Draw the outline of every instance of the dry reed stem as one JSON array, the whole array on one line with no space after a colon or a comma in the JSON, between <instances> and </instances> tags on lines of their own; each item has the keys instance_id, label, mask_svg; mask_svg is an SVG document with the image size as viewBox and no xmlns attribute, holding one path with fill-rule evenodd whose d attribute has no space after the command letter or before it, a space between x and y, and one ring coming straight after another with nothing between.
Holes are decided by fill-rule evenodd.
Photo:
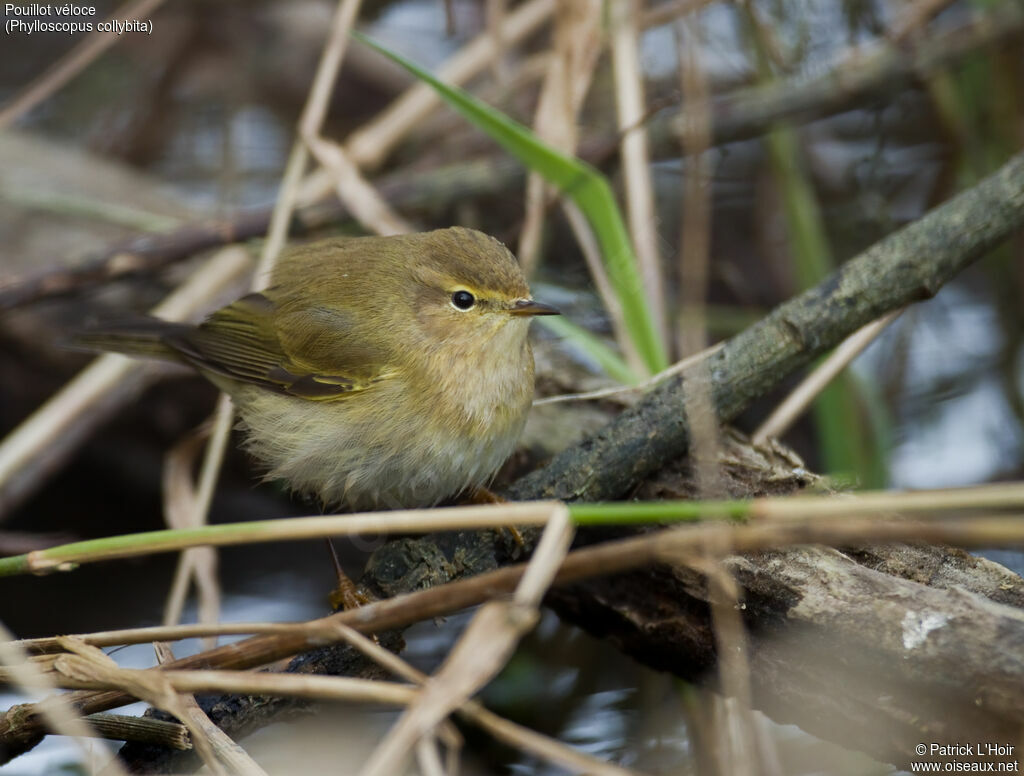
<instances>
[{"instance_id":1,"label":"dry reed stem","mask_svg":"<svg viewBox=\"0 0 1024 776\"><path fill-rule=\"evenodd\" d=\"M95 31L87 37L52 65L15 97L7 107L0 111L0 130L6 129L21 116L52 95L76 76L122 37L108 32ZM162 4L163 0L136 0L119 7L107 20L145 17Z\"/></svg>"},{"instance_id":2,"label":"dry reed stem","mask_svg":"<svg viewBox=\"0 0 1024 776\"><path fill-rule=\"evenodd\" d=\"M1019 513L1009 517L956 519L928 522L860 517L826 521L811 519L769 521L749 525L701 524L666 530L570 552L556 577L557 583L567 583L594 576L611 574L659 561L685 564L710 557L716 552L739 554L800 544L843 546L873 542L939 542L967 548L1010 546L1024 546L1024 515ZM291 628L178 660L172 668L221 667L251 668L340 640L335 628L338 623L349 625L367 634L453 613L514 589L525 568L517 565L371 604L310 622L300 629ZM68 700L90 714L131 702L124 693L75 693ZM38 727L35 708L28 704L13 722L9 711L0 721L14 736L26 736Z\"/></svg>"},{"instance_id":3,"label":"dry reed stem","mask_svg":"<svg viewBox=\"0 0 1024 776\"><path fill-rule=\"evenodd\" d=\"M902 44L908 38L920 32L927 23L947 7L953 4L954 0L915 0L900 9L898 18L892 25L887 35L894 44Z\"/></svg>"},{"instance_id":4,"label":"dry reed stem","mask_svg":"<svg viewBox=\"0 0 1024 776\"><path fill-rule=\"evenodd\" d=\"M681 373L700 363L723 347L725 343L719 343L698 353L682 359L640 383L634 386L628 386L600 389L588 392L556 395L535 400L533 406L571 401L600 399L624 393L641 391L654 386L671 376Z\"/></svg>"},{"instance_id":5,"label":"dry reed stem","mask_svg":"<svg viewBox=\"0 0 1024 776\"><path fill-rule=\"evenodd\" d=\"M199 536L184 534L173 535L141 547L101 548L85 554L59 559L35 552L26 555L29 571L36 573L61 569L69 564L92 560L130 557L157 552L175 551L198 546L221 546L242 543L258 543L371 533L422 532L453 530L475 530L513 525L544 525L552 505L560 502L536 501L442 508L432 508L308 517L296 517L256 521L245 526L227 524L216 528L215 533L205 533Z\"/></svg>"},{"instance_id":6,"label":"dry reed stem","mask_svg":"<svg viewBox=\"0 0 1024 776\"><path fill-rule=\"evenodd\" d=\"M206 744L213 753L217 761L229 773L244 776L267 776L265 772L244 750L213 722L200 706L192 693L181 693L178 697L194 726L206 738ZM175 659L169 645L157 641L153 646L159 666L171 662Z\"/></svg>"},{"instance_id":7,"label":"dry reed stem","mask_svg":"<svg viewBox=\"0 0 1024 776\"><path fill-rule=\"evenodd\" d=\"M147 717L100 713L84 717L92 736L109 740L124 742L128 741L166 747L183 751L190 750L192 746L187 728L176 722L169 722Z\"/></svg>"},{"instance_id":8,"label":"dry reed stem","mask_svg":"<svg viewBox=\"0 0 1024 776\"><path fill-rule=\"evenodd\" d=\"M195 489L191 474L191 469L197 456L209 434L209 423L205 422L177 442L164 456L161 485L164 520L168 527L174 529L189 526L190 512L193 507ZM163 626L173 626L180 622L192 573L192 566L186 559L191 557L192 550L186 550L180 554L171 586L164 608Z\"/></svg>"},{"instance_id":9,"label":"dry reed stem","mask_svg":"<svg viewBox=\"0 0 1024 776\"><path fill-rule=\"evenodd\" d=\"M534 626L539 617L538 606L569 549L574 533L567 508L560 503L551 507L548 521L537 548L514 592L512 601L488 601L475 615L437 673L426 682L420 695L401 717L375 751L361 771L362 776L387 776L398 772L418 740L427 735L454 710L462 705L505 666L522 636Z\"/></svg>"},{"instance_id":10,"label":"dry reed stem","mask_svg":"<svg viewBox=\"0 0 1024 776\"><path fill-rule=\"evenodd\" d=\"M417 688L407 685L377 680L298 674L216 670L118 669L119 677L109 678L103 674L83 670L80 655L64 655L55 666L54 678L60 685L69 689L109 689L141 676L157 675L178 693L223 693L291 697L317 701L335 701L384 704L390 706L404 706L413 702L419 692Z\"/></svg>"},{"instance_id":11,"label":"dry reed stem","mask_svg":"<svg viewBox=\"0 0 1024 776\"><path fill-rule=\"evenodd\" d=\"M638 374L643 374L647 369L627 329L622 304L611 283L601 257L601 250L589 222L575 203L567 200L562 203L564 212L587 264L589 272L611 323L615 338L628 365Z\"/></svg>"},{"instance_id":12,"label":"dry reed stem","mask_svg":"<svg viewBox=\"0 0 1024 776\"><path fill-rule=\"evenodd\" d=\"M589 87L601 48L600 25L601 8L598 0L567 0L560 4L555 19L553 49L546 72L534 118L534 130L536 135L554 147L569 154L575 154L578 138L578 114ZM531 276L538 262L538 254L548 201L554 189L538 172L530 172L527 182L525 213L517 254L527 277Z\"/></svg>"},{"instance_id":13,"label":"dry reed stem","mask_svg":"<svg viewBox=\"0 0 1024 776\"><path fill-rule=\"evenodd\" d=\"M681 309L677 334L678 351L683 356L699 353L707 342L706 301L709 280L711 216L711 189L712 171L708 152L711 146L711 118L710 87L706 73L699 58L700 46L699 29L692 19L681 19L675 28L681 91L683 98L683 107L680 114L680 139L684 155L690 163L684 182L679 258L679 305Z\"/></svg>"},{"instance_id":14,"label":"dry reed stem","mask_svg":"<svg viewBox=\"0 0 1024 776\"><path fill-rule=\"evenodd\" d=\"M363 178L357 166L349 157L345 149L321 136L320 132L351 30L359 11L361 0L340 0L305 109L299 123L300 135L314 157L329 173L339 198L360 223L370 230L383 235L411 232L411 226L394 212L383 197Z\"/></svg>"},{"instance_id":15,"label":"dry reed stem","mask_svg":"<svg viewBox=\"0 0 1024 776\"><path fill-rule=\"evenodd\" d=\"M485 17L486 33L490 35L494 53L491 59L492 78L500 86L504 86L508 79L508 64L506 60L507 45L504 34L505 22L508 11L506 0L486 0L485 11Z\"/></svg>"},{"instance_id":16,"label":"dry reed stem","mask_svg":"<svg viewBox=\"0 0 1024 776\"><path fill-rule=\"evenodd\" d=\"M517 748L567 769L606 776L625 776L631 772L589 756L559 742L497 716L471 699L457 710L460 715L507 745ZM394 675L418 685L423 684L428 679L427 675L412 667L398 656L339 621L331 626L332 631L343 640L362 652ZM275 693L296 695L296 685L275 682L263 682L260 686L228 687L221 685L215 688L225 692ZM299 683L304 693L301 697L320 700L338 700L335 685L308 687ZM222 633L278 632L282 630L307 627L303 625L287 626L253 624L246 630L234 629L227 626L220 627ZM174 639L192 637L191 627L173 632L169 629L158 629L166 633L151 633L146 640L165 636ZM260 674L220 672L211 675L231 677L227 680L215 679L219 681L246 682L250 677L277 676ZM386 694L376 698L382 702L410 703L412 696L397 700L391 695ZM55 658L49 655L45 663L34 660L41 670L51 670ZM172 672L172 682L179 691L178 677L188 675L188 672ZM364 680L353 680L355 689L362 689ZM109 645L124 643L116 635ZM21 644L39 644L38 640ZM386 685L387 691L391 692L393 685ZM358 699L352 694L345 699ZM200 682L199 672L194 672ZM69 681L63 686L73 686ZM202 688L192 687L194 691Z\"/></svg>"},{"instance_id":17,"label":"dry reed stem","mask_svg":"<svg viewBox=\"0 0 1024 776\"><path fill-rule=\"evenodd\" d=\"M607 763L580 752L558 741L505 719L488 710L475 700L469 700L456 710L460 716L509 746L520 749L563 768L601 776L627 776L632 772ZM343 623L337 622L332 627L338 636L395 676L418 685L424 684L429 678L426 674L411 666L399 656L382 647L378 643Z\"/></svg>"},{"instance_id":18,"label":"dry reed stem","mask_svg":"<svg viewBox=\"0 0 1024 776\"><path fill-rule=\"evenodd\" d=\"M106 687L115 687L167 712L177 718L189 731L194 748L205 764L217 776L228 776L228 772L220 762L213 747L198 721L194 712L188 708L161 671L132 671L120 668L114 660L97 648L69 638L63 638L61 644L70 654L59 657L54 663L54 670L56 674L75 679L91 681Z\"/></svg>"},{"instance_id":19,"label":"dry reed stem","mask_svg":"<svg viewBox=\"0 0 1024 776\"><path fill-rule=\"evenodd\" d=\"M212 527L198 533L168 533L140 534L134 540L111 545L103 540L92 540L83 547L58 547L5 559L4 574L35 573L70 569L74 564L179 550L196 546L218 546L348 535L369 532L382 534L481 529L513 525L544 525L552 507L562 502L537 501L345 515L286 518ZM674 517L694 520L696 510L708 517L773 524L867 516L877 519L901 514L943 519L958 511L1024 510L1024 483L1016 482L973 487L897 493L885 491L819 496L808 495L763 497L747 500L710 501L693 504L618 504L619 513L607 523L631 522L632 512L643 518L645 508L658 507L658 514L641 522L671 521ZM595 522L584 513L581 523ZM617 505L611 504L597 507L604 511ZM579 511L588 505L577 505Z\"/></svg>"},{"instance_id":20,"label":"dry reed stem","mask_svg":"<svg viewBox=\"0 0 1024 776\"><path fill-rule=\"evenodd\" d=\"M710 242L711 201L707 181L711 178L705 169L711 130L708 83L698 56L699 37L695 29L683 20L676 29L680 87L684 98L685 132L682 143L684 155L690 158L692 167L684 183L679 256L680 303L682 307L678 337L679 351L685 355L699 352L704 346L706 337L705 300L707 291ZM723 495L727 490L722 484L718 465L721 449L720 430L710 390L711 381L705 361L699 360L695 366L691 387L684 395L683 410L692 437L691 456L698 499Z\"/></svg>"},{"instance_id":21,"label":"dry reed stem","mask_svg":"<svg viewBox=\"0 0 1024 776\"><path fill-rule=\"evenodd\" d=\"M427 117L443 103L432 87L418 81L370 121L352 133L343 145L344 155L355 167L371 170L380 165L388 155L407 134L422 124ZM487 31L476 37L437 68L437 76L448 83L461 85L490 65L496 55L491 36ZM515 45L537 30L553 12L556 6L555 0L528 0L506 16L502 37L508 47ZM323 199L335 186L327 169L311 172L301 184L300 203L306 205Z\"/></svg>"},{"instance_id":22,"label":"dry reed stem","mask_svg":"<svg viewBox=\"0 0 1024 776\"><path fill-rule=\"evenodd\" d=\"M432 736L426 735L417 742L415 746L416 757L419 767L421 776L452 776L453 771L447 771L441 761L436 739Z\"/></svg>"},{"instance_id":23,"label":"dry reed stem","mask_svg":"<svg viewBox=\"0 0 1024 776\"><path fill-rule=\"evenodd\" d=\"M640 22L642 28L646 29L663 25L675 21L683 16L696 13L717 0L667 0L651 8L645 10L641 13Z\"/></svg>"},{"instance_id":24,"label":"dry reed stem","mask_svg":"<svg viewBox=\"0 0 1024 776\"><path fill-rule=\"evenodd\" d=\"M710 86L700 59L700 29L692 17L678 18L675 28L680 90L683 97L681 142L684 159L690 160L683 186L678 267L680 312L676 332L677 349L683 356L700 352L707 340L706 309L710 256L711 206L709 149L711 142ZM752 734L751 687L747 637L739 611L739 588L730 573L718 560L709 557L696 565L707 577L712 628L718 656L718 674L723 694L735 703L714 702L714 708L733 710L723 726L721 717L707 714L708 728L700 746L712 749L722 772L741 776L756 773L756 740ZM699 499L723 493L719 468L721 444L720 431L712 401L706 362L699 358L693 370L692 389L685 394L684 409L693 440L691 458Z\"/></svg>"},{"instance_id":25,"label":"dry reed stem","mask_svg":"<svg viewBox=\"0 0 1024 776\"><path fill-rule=\"evenodd\" d=\"M206 514L207 508L201 505L191 475L194 462L208 436L209 428L205 425L189 434L165 455L162 485L164 518L169 528L181 529L199 526L196 520ZM184 551L180 555L164 610L163 625L170 626L180 622L191 579L195 580L199 597L198 620L204 624L217 623L220 598L217 577L217 553L212 547L199 547ZM210 451L218 449L217 444L209 444L201 481L213 480L209 473ZM203 640L204 649L216 646L215 639L207 638Z\"/></svg>"},{"instance_id":26,"label":"dry reed stem","mask_svg":"<svg viewBox=\"0 0 1024 776\"><path fill-rule=\"evenodd\" d=\"M622 136L620 151L628 222L645 296L644 302L649 307L662 342L668 344L663 279L659 247L658 220L651 177L647 131L643 119L645 115L644 84L639 55L639 28L637 22L640 0L618 0L611 4L611 48L618 126Z\"/></svg>"},{"instance_id":27,"label":"dry reed stem","mask_svg":"<svg viewBox=\"0 0 1024 776\"><path fill-rule=\"evenodd\" d=\"M265 634L289 634L301 631L308 626L304 623L243 622L239 623L198 624L165 626L153 626L67 635L96 647L111 647L149 643L157 641L173 642L186 639L213 636ZM33 661L51 658L54 651L61 651L58 636L18 640L14 642L19 647L34 654ZM40 662L45 669L47 662Z\"/></svg>"},{"instance_id":28,"label":"dry reed stem","mask_svg":"<svg viewBox=\"0 0 1024 776\"><path fill-rule=\"evenodd\" d=\"M64 695L50 695L55 687L50 677L45 674L33 663L19 646L8 629L0 622L0 663L6 668L6 680L28 695L47 695L44 700L30 704L23 704L24 708L34 708L46 721L51 731L70 738L82 752L82 763L90 774L100 773L94 766L92 754L86 742L92 735L87 725ZM103 773L112 776L128 776L115 756L104 767Z\"/></svg>"},{"instance_id":29,"label":"dry reed stem","mask_svg":"<svg viewBox=\"0 0 1024 776\"><path fill-rule=\"evenodd\" d=\"M119 355L109 354L99 357L11 432L0 443L0 492L10 487L13 481L37 477L50 466L57 450L70 439L78 440L83 425L91 427L98 407L109 406L112 396L120 396L128 382L140 379L146 365ZM219 252L152 311L153 315L172 321L189 319L201 312L230 285L238 281L251 266L247 252L239 247L229 247ZM0 496L0 520L7 516L9 509Z\"/></svg>"},{"instance_id":30,"label":"dry reed stem","mask_svg":"<svg viewBox=\"0 0 1024 776\"><path fill-rule=\"evenodd\" d=\"M747 636L740 613L740 589L734 578L718 559L710 558L703 562L698 559L691 566L706 576L708 585L711 620L718 658L717 671L722 694L729 702L720 707L725 713L725 724L713 724L710 741L704 743L716 748L719 761L726 764L723 772L740 776L760 776L757 763L761 762L752 707L751 679Z\"/></svg>"},{"instance_id":31,"label":"dry reed stem","mask_svg":"<svg viewBox=\"0 0 1024 776\"><path fill-rule=\"evenodd\" d=\"M807 409L818 395L907 308L900 308L864 326L845 340L788 395L754 433L750 441L755 445L762 445L770 438L780 438Z\"/></svg>"}]
</instances>

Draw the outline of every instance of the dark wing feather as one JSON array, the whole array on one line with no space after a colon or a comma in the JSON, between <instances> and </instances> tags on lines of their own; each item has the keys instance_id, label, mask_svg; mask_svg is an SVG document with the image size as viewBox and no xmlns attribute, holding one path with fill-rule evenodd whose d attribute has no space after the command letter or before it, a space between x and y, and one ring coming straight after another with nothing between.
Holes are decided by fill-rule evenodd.
<instances>
[{"instance_id":1,"label":"dark wing feather","mask_svg":"<svg viewBox=\"0 0 1024 776\"><path fill-rule=\"evenodd\" d=\"M290 395L313 400L330 400L339 399L368 387L378 378L380 361L364 349L351 346L352 333L345 330L343 318L308 309L282 317L270 299L262 294L251 294L216 312L196 328L172 333L165 341L186 360L200 370Z\"/></svg>"}]
</instances>

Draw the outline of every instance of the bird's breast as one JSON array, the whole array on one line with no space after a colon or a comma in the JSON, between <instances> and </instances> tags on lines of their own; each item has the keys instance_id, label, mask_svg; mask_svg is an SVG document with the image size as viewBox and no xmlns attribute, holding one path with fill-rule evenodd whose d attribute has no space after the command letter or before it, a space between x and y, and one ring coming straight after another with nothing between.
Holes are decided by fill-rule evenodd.
<instances>
[{"instance_id":1,"label":"bird's breast","mask_svg":"<svg viewBox=\"0 0 1024 776\"><path fill-rule=\"evenodd\" d=\"M464 354L453 354L445 365L435 371L431 379L437 409L445 418L445 422L450 428L474 435L502 434L512 427L520 428L530 405L533 393L534 369L532 354L528 344L523 343L511 352L485 353L471 359Z\"/></svg>"}]
</instances>

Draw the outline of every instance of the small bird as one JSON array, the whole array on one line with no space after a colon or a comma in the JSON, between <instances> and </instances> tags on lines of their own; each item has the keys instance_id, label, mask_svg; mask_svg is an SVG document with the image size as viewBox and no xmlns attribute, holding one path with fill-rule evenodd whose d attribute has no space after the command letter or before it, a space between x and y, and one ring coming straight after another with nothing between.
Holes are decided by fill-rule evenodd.
<instances>
[{"instance_id":1,"label":"small bird","mask_svg":"<svg viewBox=\"0 0 1024 776\"><path fill-rule=\"evenodd\" d=\"M245 448L265 466L267 479L281 479L293 490L320 500L321 504L357 510L422 507L485 486L514 449L533 397L534 362L526 331L533 316L559 314L555 308L533 300L517 259L499 241L475 230L457 227L423 233L381 237L337 238L301 246L283 255L265 292L248 294L194 326L149 318L87 330L71 339L77 347L173 360L191 366L234 399L246 435Z\"/></svg>"}]
</instances>

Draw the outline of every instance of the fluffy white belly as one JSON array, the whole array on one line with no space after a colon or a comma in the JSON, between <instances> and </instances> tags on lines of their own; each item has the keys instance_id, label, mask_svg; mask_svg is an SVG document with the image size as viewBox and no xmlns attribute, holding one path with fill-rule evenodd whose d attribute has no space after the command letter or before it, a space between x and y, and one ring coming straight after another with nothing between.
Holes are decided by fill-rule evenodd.
<instances>
[{"instance_id":1,"label":"fluffy white belly","mask_svg":"<svg viewBox=\"0 0 1024 776\"><path fill-rule=\"evenodd\" d=\"M422 402L411 408L400 385L392 389L383 385L371 388L375 395L355 395L335 402L317 402L277 394L248 386L236 392L236 401L247 436L246 449L267 467L266 478L284 480L293 490L318 498L324 506L343 506L353 510L404 508L431 506L466 489L486 484L512 452L524 424L528 403L495 413L483 433L473 433L472 426L442 412L426 419ZM387 407L386 414L376 409ZM393 393L389 398L379 392Z\"/></svg>"}]
</instances>

